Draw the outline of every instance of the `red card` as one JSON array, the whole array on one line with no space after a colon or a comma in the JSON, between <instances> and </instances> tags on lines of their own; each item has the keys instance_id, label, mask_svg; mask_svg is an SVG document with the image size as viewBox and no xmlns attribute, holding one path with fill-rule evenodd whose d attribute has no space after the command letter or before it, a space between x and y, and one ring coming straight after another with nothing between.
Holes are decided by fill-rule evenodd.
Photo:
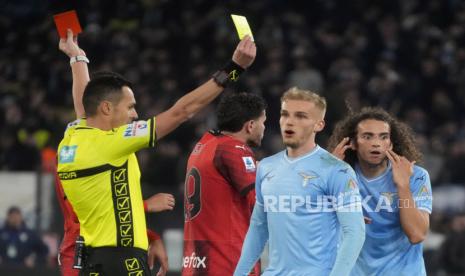
<instances>
[{"instance_id":1,"label":"red card","mask_svg":"<svg viewBox=\"0 0 465 276\"><path fill-rule=\"evenodd\" d=\"M62 38L66 38L67 29L71 29L73 33L73 35L76 35L82 32L82 30L75 10L70 10L72 11L69 11L54 15L54 20L60 37Z\"/></svg>"}]
</instances>

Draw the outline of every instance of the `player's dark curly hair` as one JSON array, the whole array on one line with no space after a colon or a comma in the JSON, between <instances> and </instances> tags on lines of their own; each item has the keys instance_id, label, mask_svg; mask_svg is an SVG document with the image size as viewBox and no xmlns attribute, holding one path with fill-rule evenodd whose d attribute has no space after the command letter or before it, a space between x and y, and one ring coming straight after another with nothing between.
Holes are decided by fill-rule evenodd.
<instances>
[{"instance_id":1,"label":"player's dark curly hair","mask_svg":"<svg viewBox=\"0 0 465 276\"><path fill-rule=\"evenodd\" d=\"M332 134L328 142L328 151L332 152L344 137L349 137L351 141L355 141L357 128L358 124L363 120L372 119L385 122L390 126L390 136L393 146L393 151L411 161L421 162L422 158L420 151L416 148L414 136L413 132L409 126L401 122L383 109L378 107L366 107L357 112L349 111L349 114L343 119L336 124ZM355 151L349 148L345 153L345 161L353 166L357 160L357 156Z\"/></svg>"},{"instance_id":2,"label":"player's dark curly hair","mask_svg":"<svg viewBox=\"0 0 465 276\"><path fill-rule=\"evenodd\" d=\"M217 120L218 130L223 131L236 132L242 129L245 122L259 118L267 106L265 100L260 96L256 94L243 92L241 93L235 93L226 95L222 97L217 109Z\"/></svg>"},{"instance_id":3,"label":"player's dark curly hair","mask_svg":"<svg viewBox=\"0 0 465 276\"><path fill-rule=\"evenodd\" d=\"M97 109L100 103L105 100L110 101L116 104L121 100L123 94L121 89L123 86L127 86L132 89L132 83L120 75L114 72L102 71L103 72L98 72L92 75L92 78L86 86L83 96L83 104L85 111L87 117L91 117L97 113Z\"/></svg>"}]
</instances>

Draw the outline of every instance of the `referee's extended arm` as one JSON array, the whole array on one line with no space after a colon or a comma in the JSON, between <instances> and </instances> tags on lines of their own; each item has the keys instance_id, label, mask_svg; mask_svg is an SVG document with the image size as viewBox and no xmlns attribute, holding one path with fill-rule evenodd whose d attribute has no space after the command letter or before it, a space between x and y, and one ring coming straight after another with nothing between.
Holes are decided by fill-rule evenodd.
<instances>
[{"instance_id":1,"label":"referee's extended arm","mask_svg":"<svg viewBox=\"0 0 465 276\"><path fill-rule=\"evenodd\" d=\"M191 118L200 110L207 105L223 91L224 87L218 84L213 78L179 99L172 107L156 116L156 133L157 139L160 139L175 129L182 123ZM254 43L249 36L247 36L240 41L236 48L232 58L233 62L245 69L253 63L256 55L256 48Z\"/></svg>"}]
</instances>

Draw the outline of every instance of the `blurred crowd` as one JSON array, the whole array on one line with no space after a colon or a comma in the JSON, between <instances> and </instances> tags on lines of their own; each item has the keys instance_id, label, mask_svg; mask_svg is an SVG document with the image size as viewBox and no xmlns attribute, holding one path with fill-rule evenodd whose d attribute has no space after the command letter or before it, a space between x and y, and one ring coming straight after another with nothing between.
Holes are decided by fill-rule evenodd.
<instances>
[{"instance_id":1,"label":"blurred crowd","mask_svg":"<svg viewBox=\"0 0 465 276\"><path fill-rule=\"evenodd\" d=\"M260 158L282 149L278 123L279 117L280 95L291 86L314 90L328 99L327 127L317 142L324 147L335 123L351 109L355 110L368 105L381 106L394 114L415 130L417 142L425 156L422 165L428 169L433 187L444 194L432 222L432 229L443 241L433 246L432 262L438 267L444 267L444 253L465 259L465 238L464 208L465 196L451 204L446 194L457 195L465 190L465 68L465 2L460 0L382 0L378 1L362 0L345 1L327 0L295 1L232 1L104 0L77 1L72 8L46 1L18 0L5 3L0 11L0 127L0 170L53 170L55 159L54 152L68 122L74 119L71 92L71 75L68 58L58 51L58 38L51 14L71 8L76 9L84 31L78 40L90 60L90 71L109 70L118 72L134 82L139 117L148 118L170 106L179 97L207 79L230 58L238 39L230 17L231 13L247 15L258 49L258 59L237 85L225 91L240 90L261 94L268 101L266 132L263 146L257 150ZM214 104L159 143L155 153L150 150L141 152L139 156L145 192L161 190L175 193L182 200L186 159L195 142L205 130L215 127ZM162 224L182 227L182 206L177 206L178 222L157 221ZM456 253L449 253L451 237L462 242ZM457 268L459 274L465 271L464 266ZM458 189L459 193L451 192L451 187Z\"/></svg>"}]
</instances>

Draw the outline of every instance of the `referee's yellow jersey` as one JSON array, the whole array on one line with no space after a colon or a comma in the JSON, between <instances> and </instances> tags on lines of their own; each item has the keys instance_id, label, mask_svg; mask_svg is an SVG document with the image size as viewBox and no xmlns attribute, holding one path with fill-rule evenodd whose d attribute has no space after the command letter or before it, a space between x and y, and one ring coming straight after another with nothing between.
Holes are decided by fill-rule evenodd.
<instances>
[{"instance_id":1,"label":"referee's yellow jersey","mask_svg":"<svg viewBox=\"0 0 465 276\"><path fill-rule=\"evenodd\" d=\"M61 180L65 194L72 206L80 222L80 234L84 237L86 246L97 247L107 246L116 247L135 247L147 250L148 246L145 217L140 184L140 172L135 152L142 148L155 146L155 117L146 121L138 121L107 131L86 126L86 121L81 119L69 124L58 149L58 175Z\"/></svg>"}]
</instances>

